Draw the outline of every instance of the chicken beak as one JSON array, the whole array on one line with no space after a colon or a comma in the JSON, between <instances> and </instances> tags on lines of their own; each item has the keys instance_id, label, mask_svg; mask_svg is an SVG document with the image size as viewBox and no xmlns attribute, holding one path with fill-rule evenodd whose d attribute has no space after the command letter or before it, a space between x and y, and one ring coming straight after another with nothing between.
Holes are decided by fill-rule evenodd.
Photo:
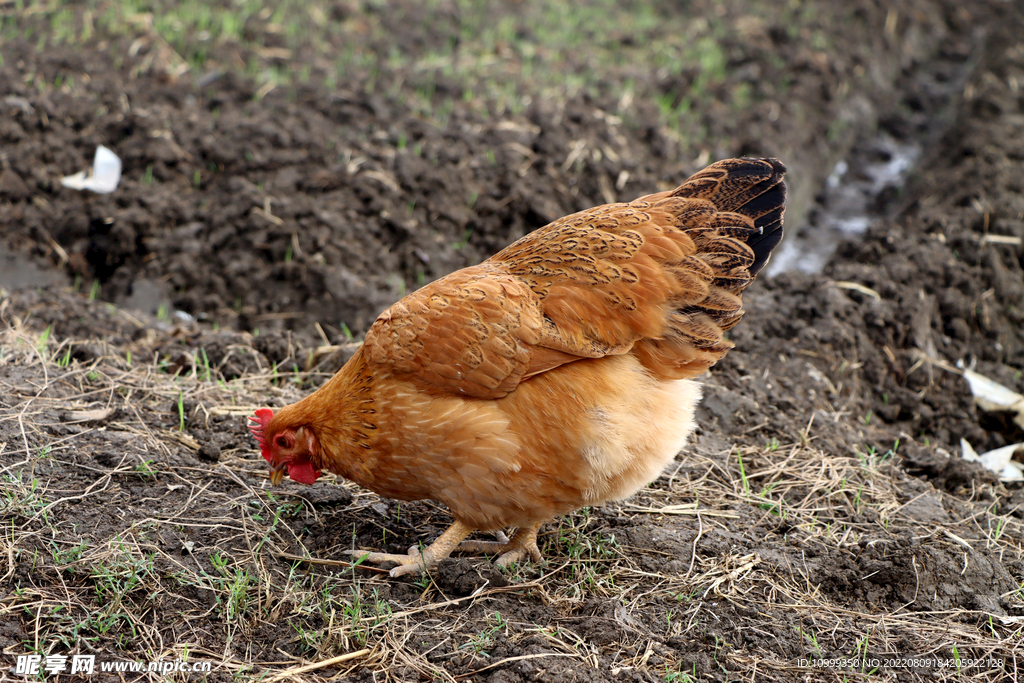
<instances>
[{"instance_id":1,"label":"chicken beak","mask_svg":"<svg viewBox=\"0 0 1024 683\"><path fill-rule=\"evenodd\" d=\"M277 486L281 484L285 473L286 468L286 464L277 464L272 467L270 473L270 480L273 486Z\"/></svg>"}]
</instances>

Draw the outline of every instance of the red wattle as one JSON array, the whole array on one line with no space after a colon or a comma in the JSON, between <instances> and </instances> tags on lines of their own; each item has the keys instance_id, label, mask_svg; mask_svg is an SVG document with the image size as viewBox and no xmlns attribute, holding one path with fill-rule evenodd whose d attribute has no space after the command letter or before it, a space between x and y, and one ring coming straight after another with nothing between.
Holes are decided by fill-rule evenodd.
<instances>
[{"instance_id":1,"label":"red wattle","mask_svg":"<svg viewBox=\"0 0 1024 683\"><path fill-rule=\"evenodd\" d=\"M321 474L320 470L315 470L310 462L307 460L300 462L291 462L287 464L288 469L288 473L291 479L299 483L308 485L312 485Z\"/></svg>"}]
</instances>

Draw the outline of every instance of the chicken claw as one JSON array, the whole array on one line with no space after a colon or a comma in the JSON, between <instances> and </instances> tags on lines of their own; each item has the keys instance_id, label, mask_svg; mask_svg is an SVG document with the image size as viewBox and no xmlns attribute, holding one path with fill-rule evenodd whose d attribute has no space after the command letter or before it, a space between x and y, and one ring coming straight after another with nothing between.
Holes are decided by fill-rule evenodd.
<instances>
[{"instance_id":1,"label":"chicken claw","mask_svg":"<svg viewBox=\"0 0 1024 683\"><path fill-rule=\"evenodd\" d=\"M495 536L499 539L495 542L485 541L462 541L458 547L458 551L467 552L484 553L490 555L499 555L494 563L498 566L504 568L515 563L520 563L528 558L537 563L541 562L542 556L537 543L537 536L540 524L529 527L518 529L510 541L500 530Z\"/></svg>"},{"instance_id":2,"label":"chicken claw","mask_svg":"<svg viewBox=\"0 0 1024 683\"><path fill-rule=\"evenodd\" d=\"M454 549L458 547L461 541L472 532L474 529L457 521L429 546L421 552L417 546L411 547L407 555L370 552L359 550L348 550L350 554L357 558L361 558L370 563L377 564L384 562L395 562L400 565L390 570L390 578L397 578L406 575L432 571L436 568L439 561L449 556Z\"/></svg>"},{"instance_id":3,"label":"chicken claw","mask_svg":"<svg viewBox=\"0 0 1024 683\"><path fill-rule=\"evenodd\" d=\"M351 550L347 551L356 559L375 564L386 562L395 562L399 565L390 570L389 575L393 578L434 570L440 558L432 560L429 555L422 555L417 547L412 547L407 555Z\"/></svg>"},{"instance_id":4,"label":"chicken claw","mask_svg":"<svg viewBox=\"0 0 1024 683\"><path fill-rule=\"evenodd\" d=\"M540 524L518 529L510 540L500 531L496 533L497 541L468 541L462 540L474 530L456 521L450 528L422 552L417 546L411 547L406 555L352 550L347 551L355 558L374 564L393 561L399 565L390 570L391 579L407 575L433 571L441 560L447 557L454 551L499 555L494 564L502 568L531 559L538 563L543 559L536 540Z\"/></svg>"}]
</instances>

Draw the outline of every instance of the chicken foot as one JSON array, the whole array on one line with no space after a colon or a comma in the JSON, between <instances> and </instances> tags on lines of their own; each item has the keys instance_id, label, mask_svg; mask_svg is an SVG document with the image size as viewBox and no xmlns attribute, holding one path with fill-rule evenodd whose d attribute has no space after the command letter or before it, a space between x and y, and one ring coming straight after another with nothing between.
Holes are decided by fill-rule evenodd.
<instances>
[{"instance_id":1,"label":"chicken foot","mask_svg":"<svg viewBox=\"0 0 1024 683\"><path fill-rule=\"evenodd\" d=\"M399 563L389 573L392 578L434 570L439 562L455 551L498 555L495 564L501 568L530 559L540 563L542 556L536 541L540 524L518 529L510 540L501 531L496 533L497 541L485 541L463 540L475 529L457 521L428 547L421 551L417 546L411 546L407 554L394 554L353 550L347 551L354 557L373 564L388 562Z\"/></svg>"},{"instance_id":2,"label":"chicken foot","mask_svg":"<svg viewBox=\"0 0 1024 683\"><path fill-rule=\"evenodd\" d=\"M351 550L347 551L353 556L374 564L385 562L395 562L400 565L390 570L390 575L393 579L406 575L435 570L439 561L449 556L474 529L460 522L456 521L437 539L421 552L417 546L412 546L406 555Z\"/></svg>"},{"instance_id":3,"label":"chicken foot","mask_svg":"<svg viewBox=\"0 0 1024 683\"><path fill-rule=\"evenodd\" d=\"M496 535L499 541L487 541L463 540L458 547L459 552L467 552L484 553L490 555L499 555L494 564L500 567L507 567L514 563L520 563L529 558L538 563L543 559L536 541L540 523L532 526L518 529L510 541L500 530Z\"/></svg>"}]
</instances>

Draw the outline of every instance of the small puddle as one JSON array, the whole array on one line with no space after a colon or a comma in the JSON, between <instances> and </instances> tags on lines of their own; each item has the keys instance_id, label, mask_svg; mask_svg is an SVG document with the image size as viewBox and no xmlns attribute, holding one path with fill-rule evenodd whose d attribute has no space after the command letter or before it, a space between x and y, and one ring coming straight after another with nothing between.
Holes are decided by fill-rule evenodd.
<instances>
[{"instance_id":1,"label":"small puddle","mask_svg":"<svg viewBox=\"0 0 1024 683\"><path fill-rule=\"evenodd\" d=\"M873 221L883 218L894 195L900 191L921 153L920 143L899 141L887 134L883 134L866 144L855 146L849 158L839 161L826 181L820 200L811 211L805 224L800 226L784 239L778 252L774 254L766 270L770 276L789 271L809 273L821 272L842 240L856 237L864 233Z\"/></svg>"},{"instance_id":2,"label":"small puddle","mask_svg":"<svg viewBox=\"0 0 1024 683\"><path fill-rule=\"evenodd\" d=\"M170 298L165 284L156 280L138 278L132 282L130 295L116 301L119 306L126 309L141 311L156 316L162 308L167 311L171 310Z\"/></svg>"},{"instance_id":3,"label":"small puddle","mask_svg":"<svg viewBox=\"0 0 1024 683\"><path fill-rule=\"evenodd\" d=\"M40 287L52 284L65 283L66 279L60 272L52 268L46 268L38 265L27 255L13 252L0 240L0 287L11 291L22 288L31 287Z\"/></svg>"}]
</instances>

